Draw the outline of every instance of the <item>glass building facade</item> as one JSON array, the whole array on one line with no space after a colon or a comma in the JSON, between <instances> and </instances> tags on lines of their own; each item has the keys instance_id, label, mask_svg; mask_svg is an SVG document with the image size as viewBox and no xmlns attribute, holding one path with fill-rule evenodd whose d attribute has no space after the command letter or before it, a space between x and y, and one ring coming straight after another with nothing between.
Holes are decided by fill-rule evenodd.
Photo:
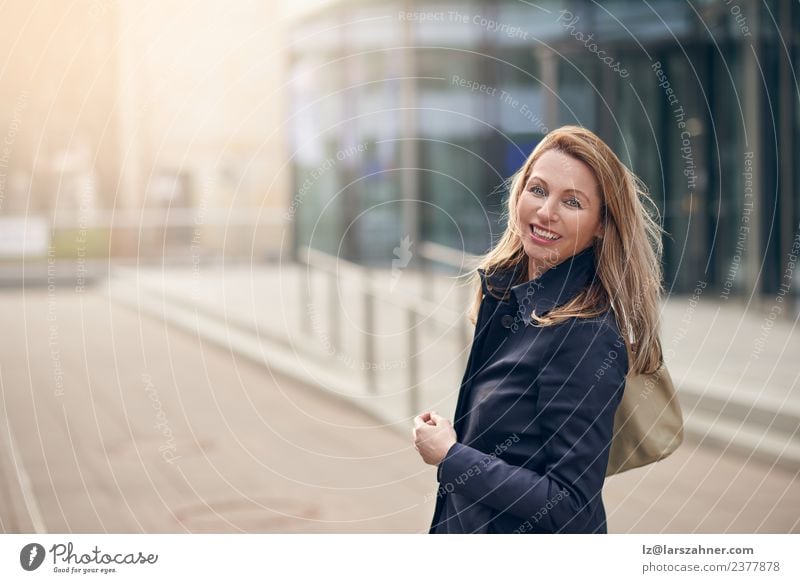
<instances>
[{"instance_id":1,"label":"glass building facade","mask_svg":"<svg viewBox=\"0 0 800 583\"><path fill-rule=\"evenodd\" d=\"M363 264L389 264L400 240L431 241L472 253L485 253L505 227L505 182L546 132L563 124L580 124L598 133L648 186L665 226L665 286L672 293L690 293L701 280L720 295L773 298L787 280L787 267L800 237L800 100L795 65L800 55L800 6L797 2L715 1L588 2L574 1L508 2L331 2L293 22L290 48L289 117L295 200L295 246L307 245ZM793 278L792 295L800 284Z\"/></svg>"}]
</instances>

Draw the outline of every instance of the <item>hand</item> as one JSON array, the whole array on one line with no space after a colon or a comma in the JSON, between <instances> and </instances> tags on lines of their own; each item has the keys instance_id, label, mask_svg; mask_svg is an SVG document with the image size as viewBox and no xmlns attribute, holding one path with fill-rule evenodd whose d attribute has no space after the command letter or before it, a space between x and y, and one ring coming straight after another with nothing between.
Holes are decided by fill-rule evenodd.
<instances>
[{"instance_id":1,"label":"hand","mask_svg":"<svg viewBox=\"0 0 800 583\"><path fill-rule=\"evenodd\" d=\"M414 417L414 426L413 433L415 448L420 454L424 462L431 465L438 465L452 446L457 440L457 436L449 420L442 417L434 411L426 412Z\"/></svg>"}]
</instances>

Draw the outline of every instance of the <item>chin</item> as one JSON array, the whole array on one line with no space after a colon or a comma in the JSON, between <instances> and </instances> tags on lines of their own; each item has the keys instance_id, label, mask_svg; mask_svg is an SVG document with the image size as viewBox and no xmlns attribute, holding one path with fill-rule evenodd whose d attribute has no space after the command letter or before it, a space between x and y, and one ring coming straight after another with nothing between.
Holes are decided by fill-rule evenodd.
<instances>
[{"instance_id":1,"label":"chin","mask_svg":"<svg viewBox=\"0 0 800 583\"><path fill-rule=\"evenodd\" d=\"M524 251L527 257L548 264L553 264L557 263L563 258L562 255L561 244L557 247L552 246L546 248L529 241L526 241L523 246Z\"/></svg>"}]
</instances>

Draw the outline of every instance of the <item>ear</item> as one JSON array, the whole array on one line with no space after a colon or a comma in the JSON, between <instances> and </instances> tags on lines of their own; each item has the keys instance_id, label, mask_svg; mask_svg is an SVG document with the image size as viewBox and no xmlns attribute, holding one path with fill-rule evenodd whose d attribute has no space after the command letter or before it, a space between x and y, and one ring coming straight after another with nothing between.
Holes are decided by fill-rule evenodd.
<instances>
[{"instance_id":1,"label":"ear","mask_svg":"<svg viewBox=\"0 0 800 583\"><path fill-rule=\"evenodd\" d=\"M594 236L599 239L602 239L605 234L605 225L601 223L597 228Z\"/></svg>"}]
</instances>

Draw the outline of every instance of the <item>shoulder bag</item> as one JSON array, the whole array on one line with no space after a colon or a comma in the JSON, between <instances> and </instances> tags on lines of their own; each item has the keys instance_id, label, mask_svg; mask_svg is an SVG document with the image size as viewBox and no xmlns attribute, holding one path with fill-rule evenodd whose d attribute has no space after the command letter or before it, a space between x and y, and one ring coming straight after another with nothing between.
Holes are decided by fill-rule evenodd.
<instances>
[{"instance_id":1,"label":"shoulder bag","mask_svg":"<svg viewBox=\"0 0 800 583\"><path fill-rule=\"evenodd\" d=\"M677 395L667 368L662 361L661 367L653 374L628 375L620 404L615 414L613 435L606 475L612 475L662 460L676 450L683 440L683 418Z\"/></svg>"}]
</instances>

